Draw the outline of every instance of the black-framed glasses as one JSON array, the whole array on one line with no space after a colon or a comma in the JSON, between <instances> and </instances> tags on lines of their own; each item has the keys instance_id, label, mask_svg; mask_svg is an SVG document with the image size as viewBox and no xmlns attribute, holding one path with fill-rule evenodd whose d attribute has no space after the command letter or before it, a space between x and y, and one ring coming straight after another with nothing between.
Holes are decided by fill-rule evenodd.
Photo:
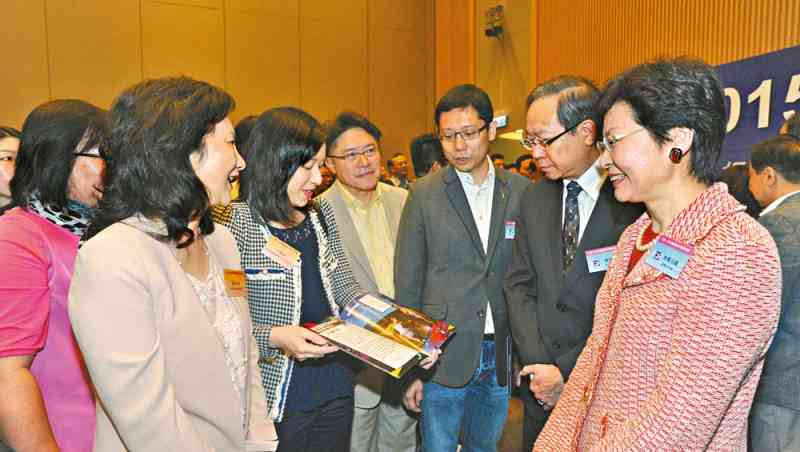
<instances>
[{"instance_id":1,"label":"black-framed glasses","mask_svg":"<svg viewBox=\"0 0 800 452\"><path fill-rule=\"evenodd\" d=\"M107 155L100 147L92 149L86 151L74 152L73 155L94 158L98 158L103 160L107 160Z\"/></svg>"},{"instance_id":2,"label":"black-framed glasses","mask_svg":"<svg viewBox=\"0 0 800 452\"><path fill-rule=\"evenodd\" d=\"M327 158L331 158L340 160L344 160L351 163L356 161L360 156L364 156L368 161L375 157L379 155L379 152L375 146L369 146L360 151L353 149L349 150L341 155L328 155Z\"/></svg>"},{"instance_id":3,"label":"black-framed glasses","mask_svg":"<svg viewBox=\"0 0 800 452\"><path fill-rule=\"evenodd\" d=\"M596 145L600 150L604 152L606 151L611 152L613 149L614 145L623 139L645 129L642 127L619 136L606 136L604 135L601 139L597 141Z\"/></svg>"},{"instance_id":4,"label":"black-framed glasses","mask_svg":"<svg viewBox=\"0 0 800 452\"><path fill-rule=\"evenodd\" d=\"M441 133L439 136L441 143L454 143L459 136L465 141L473 141L477 139L483 130L485 130L489 127L490 123L488 122L482 126L476 129L470 128L459 131L445 133Z\"/></svg>"},{"instance_id":5,"label":"black-framed glasses","mask_svg":"<svg viewBox=\"0 0 800 452\"><path fill-rule=\"evenodd\" d=\"M527 150L532 150L535 145L543 149L548 147L557 140L566 134L572 131L586 119L583 119L563 131L552 137L547 139L541 139L535 136L529 135L523 129L523 136L519 143Z\"/></svg>"}]
</instances>

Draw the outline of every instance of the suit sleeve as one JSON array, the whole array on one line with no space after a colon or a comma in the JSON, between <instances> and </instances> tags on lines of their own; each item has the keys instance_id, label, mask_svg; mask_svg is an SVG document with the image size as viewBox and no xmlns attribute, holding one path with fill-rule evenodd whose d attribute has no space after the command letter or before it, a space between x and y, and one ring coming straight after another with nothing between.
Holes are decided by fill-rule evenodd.
<instances>
[{"instance_id":1,"label":"suit sleeve","mask_svg":"<svg viewBox=\"0 0 800 452\"><path fill-rule=\"evenodd\" d=\"M395 297L397 303L416 309L421 309L424 290L427 261L427 245L425 229L423 206L413 185L403 208L398 229L394 263L395 271Z\"/></svg>"},{"instance_id":2,"label":"suit sleeve","mask_svg":"<svg viewBox=\"0 0 800 452\"><path fill-rule=\"evenodd\" d=\"M766 233L758 240L740 240L722 268L720 259L708 258L706 264L695 271L696 282L687 291L690 295L675 315L673 340L665 365L658 377L659 382L637 416L629 419L592 447L589 451L657 450L684 450L694 445L708 444L715 434L722 417L729 411L733 398L749 373L761 373L756 368L768 349L777 325L781 282L777 252Z\"/></svg>"},{"instance_id":3,"label":"suit sleeve","mask_svg":"<svg viewBox=\"0 0 800 452\"><path fill-rule=\"evenodd\" d=\"M530 254L529 229L526 219L533 217L536 213L529 211L534 208L531 202L526 202L530 197L530 187L524 193L521 202L516 235L512 248L512 254L505 280L504 288L509 314L509 320L513 339L518 351L522 366L532 364L553 363L542 340L537 317L537 274Z\"/></svg>"},{"instance_id":4,"label":"suit sleeve","mask_svg":"<svg viewBox=\"0 0 800 452\"><path fill-rule=\"evenodd\" d=\"M156 319L158 315L147 279L147 271L158 271L141 262L134 262L129 251L91 248L91 242L78 254L69 297L69 313L74 332L99 398L128 450L213 451L213 449L197 432L177 399L166 366L166 359ZM127 243L123 246L134 248L134 244Z\"/></svg>"}]
</instances>

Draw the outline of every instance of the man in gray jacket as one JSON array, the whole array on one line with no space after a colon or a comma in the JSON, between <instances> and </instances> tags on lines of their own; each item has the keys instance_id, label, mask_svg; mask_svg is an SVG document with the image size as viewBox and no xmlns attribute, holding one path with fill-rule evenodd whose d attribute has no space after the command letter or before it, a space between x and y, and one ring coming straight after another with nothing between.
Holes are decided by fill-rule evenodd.
<instances>
[{"instance_id":1,"label":"man in gray jacket","mask_svg":"<svg viewBox=\"0 0 800 452\"><path fill-rule=\"evenodd\" d=\"M758 221L772 234L779 252L782 272L782 303L779 326L767 355L761 378L750 416L750 451L800 451L800 138L790 135L779 135L754 146L749 171L749 185L752 193L761 206L765 207Z\"/></svg>"},{"instance_id":2,"label":"man in gray jacket","mask_svg":"<svg viewBox=\"0 0 800 452\"><path fill-rule=\"evenodd\" d=\"M530 183L520 176L494 167L488 157L489 145L496 133L491 102L487 94L475 85L460 85L447 92L437 104L435 115L439 138L449 164L447 168L418 180L413 184L401 217L395 257L396 302L422 311L436 319L442 319L456 326L456 334L445 346L437 365L424 384L418 379L412 383L404 398L407 408L422 411L421 424L423 452L455 451L460 433L463 429L463 447L470 451L494 451L503 429L508 409L510 369L510 341L505 300L502 290L505 273L510 258L520 194Z\"/></svg>"}]
</instances>

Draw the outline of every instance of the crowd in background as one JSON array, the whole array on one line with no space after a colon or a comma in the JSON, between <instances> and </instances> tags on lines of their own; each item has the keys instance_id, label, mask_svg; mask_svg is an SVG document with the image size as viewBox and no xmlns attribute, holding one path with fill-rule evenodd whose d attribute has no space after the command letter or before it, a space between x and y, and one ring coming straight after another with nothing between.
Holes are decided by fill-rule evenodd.
<instances>
[{"instance_id":1,"label":"crowd in background","mask_svg":"<svg viewBox=\"0 0 800 452\"><path fill-rule=\"evenodd\" d=\"M494 451L506 422L512 389L519 386L524 408L522 450L800 450L800 234L800 114L788 119L776 136L754 146L748 164L719 168L726 118L722 85L712 68L700 61L674 58L629 67L600 89L584 77L565 75L541 83L528 94L521 145L527 152L512 163L490 149L497 132L491 98L475 85L454 86L435 104L435 133L414 137L407 152L384 152L379 127L361 114L345 111L325 123L296 107L278 107L231 123L235 100L221 88L185 77L148 80L124 90L108 111L80 100L54 100L35 107L19 130L0 126L0 447L18 451L451 451ZM402 379L394 379L354 359L306 327L332 316L364 292L379 293L457 327L455 336Z\"/></svg>"}]
</instances>

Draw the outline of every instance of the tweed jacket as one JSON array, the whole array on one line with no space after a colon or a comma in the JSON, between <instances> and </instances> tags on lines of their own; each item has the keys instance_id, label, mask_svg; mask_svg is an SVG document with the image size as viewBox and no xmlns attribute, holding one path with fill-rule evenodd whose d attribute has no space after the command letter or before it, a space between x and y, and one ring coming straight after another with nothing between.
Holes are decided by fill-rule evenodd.
<instances>
[{"instance_id":1,"label":"tweed jacket","mask_svg":"<svg viewBox=\"0 0 800 452\"><path fill-rule=\"evenodd\" d=\"M593 329L557 405L534 447L535 451L676 451L746 451L748 416L766 352L777 326L780 304L780 268L775 243L764 228L744 213L745 209L728 194L725 184L717 183L701 194L674 219L663 235L693 248L693 253L676 280L647 265L645 255L627 275L627 269L637 237L652 222L646 213L624 231L597 297Z\"/></svg>"},{"instance_id":2,"label":"tweed jacket","mask_svg":"<svg viewBox=\"0 0 800 452\"><path fill-rule=\"evenodd\" d=\"M775 405L800 412L800 192L787 198L774 210L761 217L759 221L771 234L776 242L780 258L783 278L782 305L779 326L767 356L756 397L756 401Z\"/></svg>"},{"instance_id":3,"label":"tweed jacket","mask_svg":"<svg viewBox=\"0 0 800 452\"><path fill-rule=\"evenodd\" d=\"M344 250L354 276L362 289L373 294L380 291L368 257L343 196L342 191L346 189L337 181L327 190L320 195L320 199L326 200L332 208L340 234ZM384 380L387 378L386 374L372 367L366 366L358 375L358 383L355 388L355 406L366 409L373 408L380 403ZM396 236L400 217L408 192L403 189L386 184L380 187L385 216L390 230L389 242L396 243Z\"/></svg>"},{"instance_id":4,"label":"tweed jacket","mask_svg":"<svg viewBox=\"0 0 800 452\"><path fill-rule=\"evenodd\" d=\"M324 289L334 315L338 315L339 309L360 295L361 290L351 271L343 250L331 207L325 200L316 200L309 214L319 246L319 256L301 256L292 268L286 268L263 252L267 238L272 234L260 218L243 202L233 202L229 217L216 217L231 230L238 246L241 257L241 264L247 275L248 300L253 324L253 329L260 351L259 363L270 416L278 423L282 420L288 391L295 362L280 349L269 345L271 329L276 326L300 325L302 293L301 259L312 259L318 261Z\"/></svg>"},{"instance_id":5,"label":"tweed jacket","mask_svg":"<svg viewBox=\"0 0 800 452\"><path fill-rule=\"evenodd\" d=\"M500 169L496 170L487 250L485 251L463 187L453 167L450 167L417 180L412 186L401 217L395 254L395 280L396 300L399 304L421 310L435 319L443 319L457 327L455 334L443 348L443 352L433 371L432 381L448 387L461 387L468 383L479 363L486 319L487 300L494 320L495 333L497 382L504 387L511 379L510 364L511 347L503 283L511 255L513 236L507 228L512 229L518 213L521 193L531 184L526 178Z\"/></svg>"},{"instance_id":6,"label":"tweed jacket","mask_svg":"<svg viewBox=\"0 0 800 452\"><path fill-rule=\"evenodd\" d=\"M246 451L246 439L277 439L272 421L268 417L256 362L258 358L254 339L247 341L246 360L248 370L246 396L249 401L244 431L240 411L240 397L232 382L223 345L185 272L174 255L174 245L167 242L164 226L137 216L110 226L85 243L78 253L69 296L69 313L72 326L98 396L95 450L104 452L141 451ZM220 270L239 269L239 258L233 238L225 228L219 227L204 239ZM243 298L234 298L240 314L243 338L252 338L247 304Z\"/></svg>"}]
</instances>

